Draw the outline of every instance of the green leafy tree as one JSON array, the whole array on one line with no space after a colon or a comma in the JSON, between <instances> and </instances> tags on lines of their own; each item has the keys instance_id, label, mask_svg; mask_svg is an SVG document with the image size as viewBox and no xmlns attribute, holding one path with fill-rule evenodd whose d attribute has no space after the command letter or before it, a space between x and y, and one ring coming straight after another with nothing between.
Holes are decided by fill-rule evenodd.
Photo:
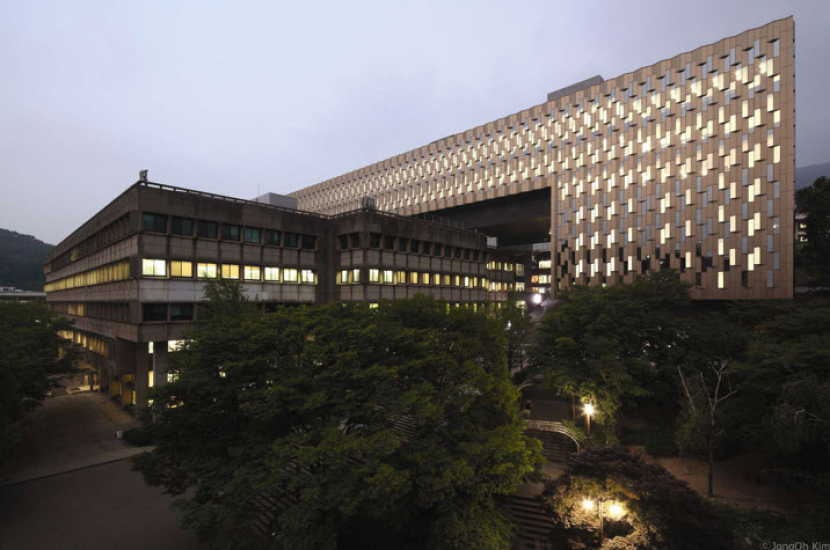
<instances>
[{"instance_id":1,"label":"green leafy tree","mask_svg":"<svg viewBox=\"0 0 830 550\"><path fill-rule=\"evenodd\" d=\"M184 349L173 358L176 381L155 391L150 427L157 448L134 461L149 482L177 495L193 489L181 502L185 525L196 529L205 540L222 541L240 547L251 543L250 530L259 525L270 547L295 549L391 547L476 548L508 548L513 525L498 501L541 462L539 443L525 436L517 405L517 394L506 369L503 329L491 318L423 297L381 304L376 310L361 304L279 309L267 314L242 298L237 284L222 282L208 290L210 301Z\"/></svg>"},{"instance_id":2,"label":"green leafy tree","mask_svg":"<svg viewBox=\"0 0 830 550\"><path fill-rule=\"evenodd\" d=\"M645 396L665 374L661 370L675 354L682 333L676 313L689 302L689 286L681 282L675 270L664 270L639 278L632 284L603 287L576 287L563 293L561 302L542 322L537 332L536 343L531 353L533 362L543 372L545 385L557 390L563 396L591 402L596 410L595 421L612 426L623 399Z\"/></svg>"},{"instance_id":3,"label":"green leafy tree","mask_svg":"<svg viewBox=\"0 0 830 550\"><path fill-rule=\"evenodd\" d=\"M677 479L659 465L644 462L639 457L622 447L606 447L595 449L588 449L575 456L564 475L547 483L542 495L544 505L550 512L555 525L553 540L567 548L640 549L660 548L670 550L726 549L734 547L731 533L714 508L704 501L684 482ZM600 543L599 502L603 504L603 525L604 545Z\"/></svg>"},{"instance_id":4,"label":"green leafy tree","mask_svg":"<svg viewBox=\"0 0 830 550\"><path fill-rule=\"evenodd\" d=\"M41 403L47 394L57 383L53 375L73 373L78 354L73 345L59 336L58 332L69 329L72 324L65 318L56 316L44 303L6 303L0 305L0 462L9 458L20 436L19 423L27 411L31 411Z\"/></svg>"},{"instance_id":5,"label":"green leafy tree","mask_svg":"<svg viewBox=\"0 0 830 550\"><path fill-rule=\"evenodd\" d=\"M525 309L518 306L513 301L509 301L496 311L495 318L503 328L505 332L507 361L508 369L515 379L523 379L528 372L527 355L527 349L534 325L533 321L530 315Z\"/></svg>"},{"instance_id":6,"label":"green leafy tree","mask_svg":"<svg viewBox=\"0 0 830 550\"><path fill-rule=\"evenodd\" d=\"M817 286L826 287L830 286L830 177L819 177L812 185L795 191L796 211L806 215L806 242L799 244L796 249L798 270L806 274L810 286Z\"/></svg>"}]
</instances>

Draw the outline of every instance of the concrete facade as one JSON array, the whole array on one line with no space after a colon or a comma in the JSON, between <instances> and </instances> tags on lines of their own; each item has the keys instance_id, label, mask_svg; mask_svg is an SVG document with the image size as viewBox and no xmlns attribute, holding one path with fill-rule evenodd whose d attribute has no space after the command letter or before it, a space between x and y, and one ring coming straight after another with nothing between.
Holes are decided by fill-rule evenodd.
<instances>
[{"instance_id":1,"label":"concrete facade","mask_svg":"<svg viewBox=\"0 0 830 550\"><path fill-rule=\"evenodd\" d=\"M461 207L548 190L551 204L548 227L552 243L552 292L578 284L610 284L630 281L647 270L673 267L692 285L695 299L790 299L793 292L794 107L794 19L786 18L608 80L597 77L554 93L547 102L295 192L300 208L332 214L353 209L365 196L375 199L379 209L404 215L448 212Z\"/></svg>"}]
</instances>

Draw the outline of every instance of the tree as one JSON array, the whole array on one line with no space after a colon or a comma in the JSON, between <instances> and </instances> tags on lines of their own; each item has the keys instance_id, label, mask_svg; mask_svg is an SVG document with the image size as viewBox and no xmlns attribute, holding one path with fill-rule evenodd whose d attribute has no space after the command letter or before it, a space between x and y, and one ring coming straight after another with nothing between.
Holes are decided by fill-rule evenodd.
<instances>
[{"instance_id":1,"label":"tree","mask_svg":"<svg viewBox=\"0 0 830 550\"><path fill-rule=\"evenodd\" d=\"M599 503L603 503L605 512L603 516L604 549L643 549L658 548L670 550L724 549L733 548L732 535L713 507L704 502L686 483L677 479L659 465L644 462L636 455L622 447L605 447L585 450L574 457L565 475L547 483L542 495L543 503L550 513L555 526L553 538L558 542L562 541L570 548L600 547Z\"/></svg>"},{"instance_id":2,"label":"tree","mask_svg":"<svg viewBox=\"0 0 830 550\"><path fill-rule=\"evenodd\" d=\"M724 408L728 401L735 396L739 388L736 376L741 370L740 361L745 348L744 335L739 329L735 329L721 314L709 314L705 323L693 323L687 328L685 345L681 349L683 356L678 362L677 367L680 389L681 410L676 435L677 444L681 451L699 452L705 457L708 467L708 497L714 497L714 462L715 454L724 431L723 422Z\"/></svg>"},{"instance_id":3,"label":"tree","mask_svg":"<svg viewBox=\"0 0 830 550\"><path fill-rule=\"evenodd\" d=\"M675 270L663 270L637 279L634 283L603 287L576 287L563 293L560 305L544 318L537 332L536 344L532 350L532 359L544 376L544 384L556 390L563 396L588 401L595 405L597 423L614 424L616 413L623 399L646 395L661 374L661 368L678 345L679 323L676 313L689 302L688 285L681 282Z\"/></svg>"},{"instance_id":4,"label":"tree","mask_svg":"<svg viewBox=\"0 0 830 550\"><path fill-rule=\"evenodd\" d=\"M268 314L241 298L238 285L223 281L209 291L210 302L183 350L170 359L177 380L155 391L152 412L156 421L148 426L156 442L156 449L134 460L148 482L180 495L193 489L181 502L185 523L207 540L223 540L235 547L250 543L249 529L260 523L268 536L268 545L275 548L364 548L369 547L508 548L512 525L496 497L507 494L542 461L538 442L525 436L517 405L517 393L507 375L502 328L491 318L424 297L381 304L376 310L360 304L278 309Z\"/></svg>"},{"instance_id":5,"label":"tree","mask_svg":"<svg viewBox=\"0 0 830 550\"><path fill-rule=\"evenodd\" d=\"M818 286L825 287L830 286L830 177L820 177L810 186L797 190L795 196L797 212L806 215L805 223L806 227L805 233L806 242L799 244L796 249L798 267L807 274L811 286Z\"/></svg>"},{"instance_id":6,"label":"tree","mask_svg":"<svg viewBox=\"0 0 830 550\"><path fill-rule=\"evenodd\" d=\"M9 458L20 436L19 423L25 414L38 406L57 383L50 375L67 374L73 372L78 355L73 345L59 336L58 332L69 329L72 324L65 318L59 318L43 303L0 303L0 462Z\"/></svg>"},{"instance_id":7,"label":"tree","mask_svg":"<svg viewBox=\"0 0 830 550\"><path fill-rule=\"evenodd\" d=\"M495 317L504 330L506 338L507 367L513 376L521 378L526 367L528 341L534 326L533 320L526 310L518 306L513 302L509 301L496 311Z\"/></svg>"}]
</instances>

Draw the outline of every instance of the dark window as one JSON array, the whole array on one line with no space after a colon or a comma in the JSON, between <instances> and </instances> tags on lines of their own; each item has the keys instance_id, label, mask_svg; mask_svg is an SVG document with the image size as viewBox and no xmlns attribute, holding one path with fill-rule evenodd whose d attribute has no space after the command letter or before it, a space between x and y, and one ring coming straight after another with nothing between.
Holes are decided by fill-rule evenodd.
<instances>
[{"instance_id":1,"label":"dark window","mask_svg":"<svg viewBox=\"0 0 830 550\"><path fill-rule=\"evenodd\" d=\"M389 250L394 250L395 238L392 236L385 236L384 243L384 249Z\"/></svg>"},{"instance_id":2,"label":"dark window","mask_svg":"<svg viewBox=\"0 0 830 550\"><path fill-rule=\"evenodd\" d=\"M266 230L265 235L266 243L270 245L279 246L281 241L280 232L274 231Z\"/></svg>"},{"instance_id":3,"label":"dark window","mask_svg":"<svg viewBox=\"0 0 830 550\"><path fill-rule=\"evenodd\" d=\"M379 249L381 244L381 235L378 233L370 233L370 247L372 248Z\"/></svg>"},{"instance_id":4,"label":"dark window","mask_svg":"<svg viewBox=\"0 0 830 550\"><path fill-rule=\"evenodd\" d=\"M405 238L399 238L398 241L398 250L403 252L407 251L408 247L409 240Z\"/></svg>"},{"instance_id":5,"label":"dark window","mask_svg":"<svg viewBox=\"0 0 830 550\"><path fill-rule=\"evenodd\" d=\"M725 256L723 257L724 265L724 272L728 272L730 268L730 263L729 256Z\"/></svg>"},{"instance_id":6,"label":"dark window","mask_svg":"<svg viewBox=\"0 0 830 550\"><path fill-rule=\"evenodd\" d=\"M143 322L150 322L167 321L167 303L143 303Z\"/></svg>"},{"instance_id":7,"label":"dark window","mask_svg":"<svg viewBox=\"0 0 830 550\"><path fill-rule=\"evenodd\" d=\"M480 251L476 250L474 251L473 252L473 260L477 262L478 260L479 262L480 255Z\"/></svg>"},{"instance_id":8,"label":"dark window","mask_svg":"<svg viewBox=\"0 0 830 550\"><path fill-rule=\"evenodd\" d=\"M143 230L152 232L165 233L167 232L167 221L168 217L164 215L148 213L143 213Z\"/></svg>"},{"instance_id":9,"label":"dark window","mask_svg":"<svg viewBox=\"0 0 830 550\"><path fill-rule=\"evenodd\" d=\"M744 270L743 270L741 275L742 279L742 285L744 288L748 288L748 284L749 280L748 271Z\"/></svg>"},{"instance_id":10,"label":"dark window","mask_svg":"<svg viewBox=\"0 0 830 550\"><path fill-rule=\"evenodd\" d=\"M360 233L353 233L349 235L350 244L351 248L355 249L360 248L361 244L360 243Z\"/></svg>"},{"instance_id":11,"label":"dark window","mask_svg":"<svg viewBox=\"0 0 830 550\"><path fill-rule=\"evenodd\" d=\"M696 255L697 257L701 257L701 252L702 250L700 241L697 241L696 244Z\"/></svg>"},{"instance_id":12,"label":"dark window","mask_svg":"<svg viewBox=\"0 0 830 550\"><path fill-rule=\"evenodd\" d=\"M261 243L261 230L257 228L244 227L244 241L251 243Z\"/></svg>"},{"instance_id":13,"label":"dark window","mask_svg":"<svg viewBox=\"0 0 830 550\"><path fill-rule=\"evenodd\" d=\"M312 235L307 235L303 234L301 240L301 248L307 250L316 250L316 236ZM360 235L356 233L356 235Z\"/></svg>"},{"instance_id":14,"label":"dark window","mask_svg":"<svg viewBox=\"0 0 830 550\"><path fill-rule=\"evenodd\" d=\"M177 304L175 303L170 305L170 320L172 321L193 320L193 315L194 307L192 303L183 303Z\"/></svg>"},{"instance_id":15,"label":"dark window","mask_svg":"<svg viewBox=\"0 0 830 550\"><path fill-rule=\"evenodd\" d=\"M222 239L232 241L240 241L240 227L235 225L222 224Z\"/></svg>"},{"instance_id":16,"label":"dark window","mask_svg":"<svg viewBox=\"0 0 830 550\"><path fill-rule=\"evenodd\" d=\"M218 239L218 223L210 221L203 221L199 220L197 226L198 232L198 236L203 238Z\"/></svg>"},{"instance_id":17,"label":"dark window","mask_svg":"<svg viewBox=\"0 0 830 550\"><path fill-rule=\"evenodd\" d=\"M443 245L439 243L435 243L434 246L434 255L437 256L442 256L443 252Z\"/></svg>"},{"instance_id":18,"label":"dark window","mask_svg":"<svg viewBox=\"0 0 830 550\"><path fill-rule=\"evenodd\" d=\"M425 241L422 245L422 253L425 255L430 255L431 251L432 243Z\"/></svg>"},{"instance_id":19,"label":"dark window","mask_svg":"<svg viewBox=\"0 0 830 550\"><path fill-rule=\"evenodd\" d=\"M348 249L348 235L343 234L345 235L339 235L338 238L339 248L340 250L344 250Z\"/></svg>"},{"instance_id":20,"label":"dark window","mask_svg":"<svg viewBox=\"0 0 830 550\"><path fill-rule=\"evenodd\" d=\"M173 217L171 221L171 233L176 235L193 236L193 226L194 224L192 219Z\"/></svg>"},{"instance_id":21,"label":"dark window","mask_svg":"<svg viewBox=\"0 0 830 550\"><path fill-rule=\"evenodd\" d=\"M450 246L445 246L444 249L444 257L448 257L446 258L452 257L452 247Z\"/></svg>"},{"instance_id":22,"label":"dark window","mask_svg":"<svg viewBox=\"0 0 830 550\"><path fill-rule=\"evenodd\" d=\"M464 252L464 259L466 260L470 260L471 256L471 250L469 249L465 249Z\"/></svg>"},{"instance_id":23,"label":"dark window","mask_svg":"<svg viewBox=\"0 0 830 550\"><path fill-rule=\"evenodd\" d=\"M454 250L454 258L456 259L460 259L461 257L461 249L457 247Z\"/></svg>"},{"instance_id":24,"label":"dark window","mask_svg":"<svg viewBox=\"0 0 830 550\"><path fill-rule=\"evenodd\" d=\"M420 248L420 241L413 239L410 242L410 251L414 253L418 253Z\"/></svg>"},{"instance_id":25,"label":"dark window","mask_svg":"<svg viewBox=\"0 0 830 550\"><path fill-rule=\"evenodd\" d=\"M299 235L296 233L285 232L284 235L284 246L290 248L298 248L299 240Z\"/></svg>"},{"instance_id":26,"label":"dark window","mask_svg":"<svg viewBox=\"0 0 830 550\"><path fill-rule=\"evenodd\" d=\"M695 285L699 287L702 285L702 276L700 272L696 272L695 275Z\"/></svg>"}]
</instances>

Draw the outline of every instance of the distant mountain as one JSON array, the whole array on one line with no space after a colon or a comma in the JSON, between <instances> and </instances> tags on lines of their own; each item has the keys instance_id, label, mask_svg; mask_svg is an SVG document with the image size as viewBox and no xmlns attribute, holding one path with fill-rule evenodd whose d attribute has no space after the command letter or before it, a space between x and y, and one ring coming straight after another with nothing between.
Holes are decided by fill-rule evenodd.
<instances>
[{"instance_id":1,"label":"distant mountain","mask_svg":"<svg viewBox=\"0 0 830 550\"><path fill-rule=\"evenodd\" d=\"M26 290L42 291L45 281L43 269L47 253L52 249L54 245L47 244L29 235L24 235L10 230L0 229L0 286L11 286Z\"/></svg>"},{"instance_id":2,"label":"distant mountain","mask_svg":"<svg viewBox=\"0 0 830 550\"><path fill-rule=\"evenodd\" d=\"M809 186L818 178L823 176L830 177L830 162L826 163L810 165L809 166L799 167L795 169L795 188L798 189Z\"/></svg>"}]
</instances>

